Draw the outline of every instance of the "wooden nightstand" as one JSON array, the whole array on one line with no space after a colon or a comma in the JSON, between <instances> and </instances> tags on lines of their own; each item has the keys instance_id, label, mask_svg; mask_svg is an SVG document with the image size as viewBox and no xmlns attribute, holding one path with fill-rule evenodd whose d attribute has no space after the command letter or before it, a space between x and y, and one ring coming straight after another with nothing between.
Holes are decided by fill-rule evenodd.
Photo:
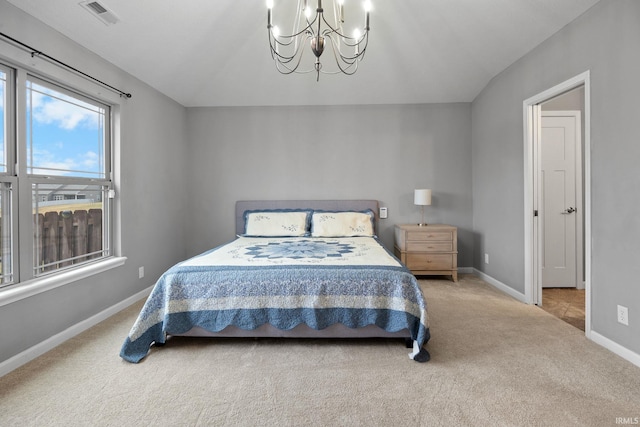
<instances>
[{"instance_id":1,"label":"wooden nightstand","mask_svg":"<svg viewBox=\"0 0 640 427\"><path fill-rule=\"evenodd\" d=\"M457 228L453 226L440 224L432 224L424 226L405 224L395 226L395 237L394 254L411 270L414 275L450 275L455 283L457 280Z\"/></svg>"}]
</instances>

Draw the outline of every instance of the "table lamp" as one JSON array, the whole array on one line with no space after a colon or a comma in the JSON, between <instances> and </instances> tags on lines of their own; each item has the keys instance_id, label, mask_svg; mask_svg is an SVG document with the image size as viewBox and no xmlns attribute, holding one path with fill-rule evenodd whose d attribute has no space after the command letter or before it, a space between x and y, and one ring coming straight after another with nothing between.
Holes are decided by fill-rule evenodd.
<instances>
[{"instance_id":1,"label":"table lamp","mask_svg":"<svg viewBox=\"0 0 640 427\"><path fill-rule=\"evenodd\" d=\"M424 206L431 205L432 194L431 189L414 189L414 204L421 206L422 212L422 221L417 225L421 226L425 226L427 225L424 220Z\"/></svg>"}]
</instances>

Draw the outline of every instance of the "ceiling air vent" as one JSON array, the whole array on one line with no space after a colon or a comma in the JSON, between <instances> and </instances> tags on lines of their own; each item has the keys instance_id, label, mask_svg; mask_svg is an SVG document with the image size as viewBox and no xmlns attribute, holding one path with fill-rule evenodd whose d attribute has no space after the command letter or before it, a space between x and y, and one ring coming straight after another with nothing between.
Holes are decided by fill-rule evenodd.
<instances>
[{"instance_id":1,"label":"ceiling air vent","mask_svg":"<svg viewBox=\"0 0 640 427\"><path fill-rule=\"evenodd\" d=\"M79 3L79 4L106 25L111 25L117 23L119 20L117 16L104 5L96 1L83 1Z\"/></svg>"}]
</instances>

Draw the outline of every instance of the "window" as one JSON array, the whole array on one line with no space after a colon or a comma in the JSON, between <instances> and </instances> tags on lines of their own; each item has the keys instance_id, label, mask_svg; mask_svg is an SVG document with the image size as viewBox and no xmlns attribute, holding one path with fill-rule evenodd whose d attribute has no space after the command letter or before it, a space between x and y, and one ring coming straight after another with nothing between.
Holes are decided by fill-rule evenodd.
<instances>
[{"instance_id":1,"label":"window","mask_svg":"<svg viewBox=\"0 0 640 427\"><path fill-rule=\"evenodd\" d=\"M111 244L113 186L111 180L111 107L90 97L32 75L21 69L13 69L0 65L0 109L3 119L0 129L0 232L2 239L0 258L0 286L6 286L80 266L112 255Z\"/></svg>"}]
</instances>

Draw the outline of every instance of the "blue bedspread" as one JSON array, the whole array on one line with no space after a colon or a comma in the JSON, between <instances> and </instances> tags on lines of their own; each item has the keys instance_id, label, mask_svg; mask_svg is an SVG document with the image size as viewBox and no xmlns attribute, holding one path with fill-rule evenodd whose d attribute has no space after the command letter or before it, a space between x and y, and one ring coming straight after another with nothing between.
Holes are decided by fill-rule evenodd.
<instances>
[{"instance_id":1,"label":"blue bedspread","mask_svg":"<svg viewBox=\"0 0 640 427\"><path fill-rule=\"evenodd\" d=\"M374 238L362 237L332 239L322 238L241 238L177 264L162 275L152 291L123 345L120 356L129 362L137 362L146 356L152 343L164 343L167 335L184 333L196 326L216 333L231 325L248 331L267 323L283 330L289 330L303 323L312 328L320 330L338 322L353 329L373 324L389 332L396 332L406 328L414 341L414 352L410 355L413 359L429 339L429 332L425 299L414 276Z\"/></svg>"}]
</instances>

